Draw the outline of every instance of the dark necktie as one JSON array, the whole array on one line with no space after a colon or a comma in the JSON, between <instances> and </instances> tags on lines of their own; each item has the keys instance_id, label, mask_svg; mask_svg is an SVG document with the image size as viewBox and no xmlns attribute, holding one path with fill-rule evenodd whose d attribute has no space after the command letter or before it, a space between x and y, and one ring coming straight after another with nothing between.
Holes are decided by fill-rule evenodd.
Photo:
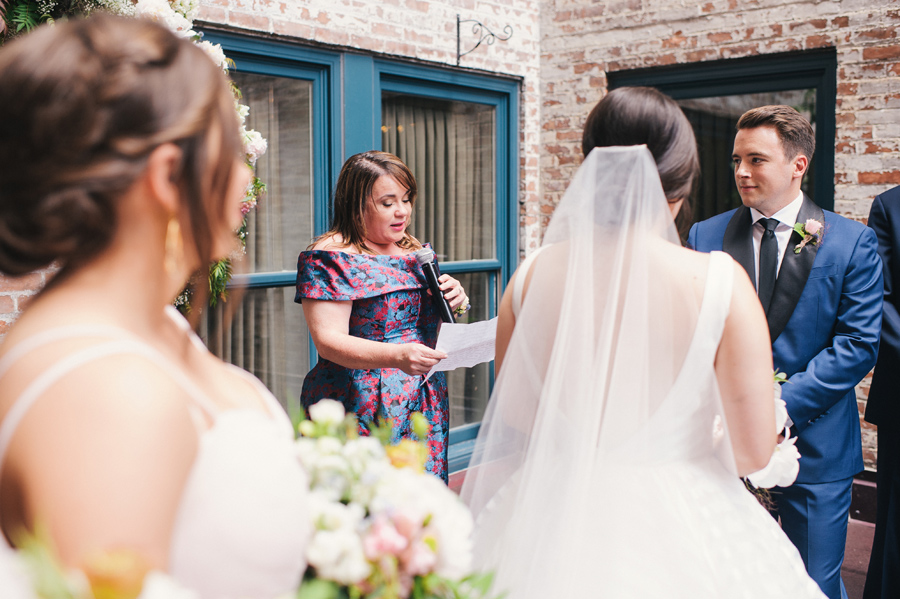
<instances>
[{"instance_id":1,"label":"dark necktie","mask_svg":"<svg viewBox=\"0 0 900 599\"><path fill-rule=\"evenodd\" d=\"M768 314L776 280L778 256L778 246L774 230L780 222L775 219L769 219L763 218L758 221L765 227L760 245L759 260L759 272L758 295L764 311Z\"/></svg>"}]
</instances>

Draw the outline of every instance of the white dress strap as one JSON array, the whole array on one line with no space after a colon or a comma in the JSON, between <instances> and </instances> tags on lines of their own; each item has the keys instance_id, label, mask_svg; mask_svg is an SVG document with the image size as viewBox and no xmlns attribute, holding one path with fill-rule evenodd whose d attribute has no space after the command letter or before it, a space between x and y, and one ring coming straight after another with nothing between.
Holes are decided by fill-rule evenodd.
<instances>
[{"instance_id":1,"label":"white dress strap","mask_svg":"<svg viewBox=\"0 0 900 599\"><path fill-rule=\"evenodd\" d=\"M513 314L517 319L521 309L525 283L529 272L536 258L547 246L541 246L524 259L517 271L518 275L514 283L512 299L512 306Z\"/></svg>"},{"instance_id":2,"label":"white dress strap","mask_svg":"<svg viewBox=\"0 0 900 599\"><path fill-rule=\"evenodd\" d=\"M6 354L0 364L0 377L20 358L28 352L55 341L70 338L105 336L114 338L77 351L62 358L45 370L29 384L14 402L0 423L0 473L11 440L23 418L39 398L54 384L77 368L99 359L116 355L133 355L140 356L157 366L190 396L192 403L213 419L221 412L214 401L173 362L147 343L119 328L110 326L105 327L76 325L47 331L38 334L20 343Z\"/></svg>"}]
</instances>

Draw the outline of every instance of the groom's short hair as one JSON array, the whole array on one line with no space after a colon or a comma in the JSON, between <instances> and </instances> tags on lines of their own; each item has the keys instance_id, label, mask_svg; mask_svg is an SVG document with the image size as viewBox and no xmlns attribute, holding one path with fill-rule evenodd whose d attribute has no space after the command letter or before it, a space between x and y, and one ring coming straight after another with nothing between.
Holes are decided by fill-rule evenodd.
<instances>
[{"instance_id":1,"label":"groom's short hair","mask_svg":"<svg viewBox=\"0 0 900 599\"><path fill-rule=\"evenodd\" d=\"M811 162L815 148L815 135L810 122L794 108L784 105L769 105L755 108L744 113L740 118L736 126L736 130L757 128L764 126L771 126L778 132L786 158L790 160L799 154L804 154Z\"/></svg>"}]
</instances>

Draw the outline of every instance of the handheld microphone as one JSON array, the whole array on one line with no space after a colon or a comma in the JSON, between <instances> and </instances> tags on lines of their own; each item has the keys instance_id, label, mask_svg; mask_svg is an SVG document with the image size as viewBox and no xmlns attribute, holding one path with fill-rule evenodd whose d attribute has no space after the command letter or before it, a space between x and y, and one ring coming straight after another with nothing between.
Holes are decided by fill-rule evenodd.
<instances>
[{"instance_id":1,"label":"handheld microphone","mask_svg":"<svg viewBox=\"0 0 900 599\"><path fill-rule=\"evenodd\" d=\"M431 249L423 248L415 253L416 259L423 271L426 280L432 295L432 300L440 315L443 322L450 323L456 322L449 304L441 291L439 286L437 269L434 263L434 253Z\"/></svg>"}]
</instances>

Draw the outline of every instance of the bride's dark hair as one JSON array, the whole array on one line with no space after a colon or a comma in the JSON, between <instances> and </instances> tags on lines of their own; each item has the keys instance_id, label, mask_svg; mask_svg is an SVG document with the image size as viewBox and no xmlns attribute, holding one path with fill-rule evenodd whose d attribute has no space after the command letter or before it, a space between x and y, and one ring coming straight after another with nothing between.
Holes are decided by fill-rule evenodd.
<instances>
[{"instance_id":1,"label":"bride's dark hair","mask_svg":"<svg viewBox=\"0 0 900 599\"><path fill-rule=\"evenodd\" d=\"M585 157L594 147L646 145L654 158L666 197L670 202L682 199L687 200L700 169L696 142L692 127L677 103L664 94L653 88L643 87L624 87L610 91L591 111L584 126L582 148Z\"/></svg>"},{"instance_id":2,"label":"bride's dark hair","mask_svg":"<svg viewBox=\"0 0 900 599\"><path fill-rule=\"evenodd\" d=\"M57 279L107 249L117 229L117 202L143 172L151 152L162 143L175 143L183 152L176 179L190 224L190 236L205 267L211 257L214 233L225 222L224 209L225 193L240 145L237 119L227 78L200 49L152 22L100 14L87 18L45 26L6 45L0 52L0 259L0 271L16 276L56 262L62 267Z\"/></svg>"}]
</instances>

